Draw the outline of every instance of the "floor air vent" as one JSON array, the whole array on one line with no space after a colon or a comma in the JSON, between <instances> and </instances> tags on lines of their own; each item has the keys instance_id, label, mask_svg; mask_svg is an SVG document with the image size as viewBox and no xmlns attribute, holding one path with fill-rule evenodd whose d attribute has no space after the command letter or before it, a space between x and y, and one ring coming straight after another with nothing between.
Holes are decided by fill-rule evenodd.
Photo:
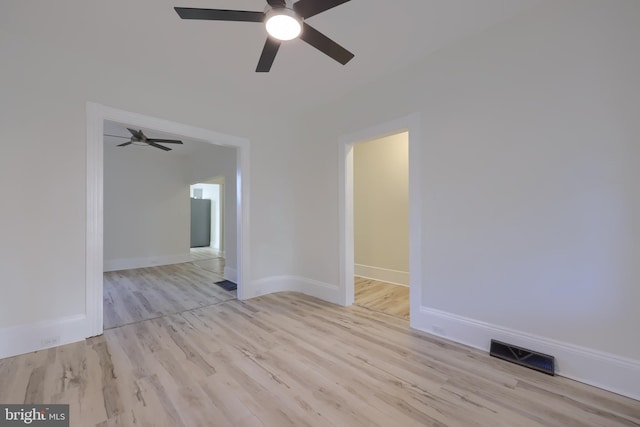
<instances>
[{"instance_id":1,"label":"floor air vent","mask_svg":"<svg viewBox=\"0 0 640 427\"><path fill-rule=\"evenodd\" d=\"M492 356L533 369L550 375L555 375L555 364L554 357L549 355L544 354L491 339L490 355Z\"/></svg>"}]
</instances>

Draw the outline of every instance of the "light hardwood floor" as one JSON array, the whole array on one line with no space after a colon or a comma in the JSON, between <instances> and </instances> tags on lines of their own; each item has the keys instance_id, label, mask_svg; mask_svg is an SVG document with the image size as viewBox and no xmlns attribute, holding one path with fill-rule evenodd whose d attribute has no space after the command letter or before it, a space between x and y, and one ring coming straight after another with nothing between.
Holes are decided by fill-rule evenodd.
<instances>
[{"instance_id":1,"label":"light hardwood floor","mask_svg":"<svg viewBox=\"0 0 640 427\"><path fill-rule=\"evenodd\" d=\"M197 247L193 248L190 248L191 261L206 260L210 259L219 258L219 255L217 251L210 247Z\"/></svg>"},{"instance_id":2,"label":"light hardwood floor","mask_svg":"<svg viewBox=\"0 0 640 427\"><path fill-rule=\"evenodd\" d=\"M200 307L216 304L236 298L236 291L226 291L213 283L223 280L224 260L213 255L209 247L192 250L192 262L172 265L110 272L104 273L103 299L104 303L104 325L105 329L185 311Z\"/></svg>"},{"instance_id":3,"label":"light hardwood floor","mask_svg":"<svg viewBox=\"0 0 640 427\"><path fill-rule=\"evenodd\" d=\"M356 276L354 281L355 295L355 304L396 317L409 320L410 310L409 287L397 285L380 281L360 277Z\"/></svg>"},{"instance_id":4,"label":"light hardwood floor","mask_svg":"<svg viewBox=\"0 0 640 427\"><path fill-rule=\"evenodd\" d=\"M71 426L367 426L528 426L640 426L640 402L559 377L552 377L489 357L484 353L409 329L408 322L360 307L340 307L297 293L278 293L243 302L234 300L106 330L103 336L56 348L0 360L0 403L70 403Z\"/></svg>"}]
</instances>

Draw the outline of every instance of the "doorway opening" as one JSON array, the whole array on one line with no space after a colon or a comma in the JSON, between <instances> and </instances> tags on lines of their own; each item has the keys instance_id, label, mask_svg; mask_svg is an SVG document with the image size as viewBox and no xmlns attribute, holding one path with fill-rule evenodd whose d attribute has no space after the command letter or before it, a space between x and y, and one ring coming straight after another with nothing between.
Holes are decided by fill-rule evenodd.
<instances>
[{"instance_id":1,"label":"doorway opening","mask_svg":"<svg viewBox=\"0 0 640 427\"><path fill-rule=\"evenodd\" d=\"M226 218L233 225L235 234L231 251L235 264L232 277L237 284L236 298L243 299L251 293L243 279L250 277L248 259L249 225L247 208L248 204L249 140L207 130L112 108L93 103L87 103L87 249L86 324L85 337L103 334L104 325L104 292L103 273L107 267L104 229L106 209L122 204L105 205L104 177L105 147L104 142L105 124L111 122L134 128L159 133L155 138L170 136L174 139L186 139L212 147L227 148L234 153L233 161L227 163L234 178L234 198L227 203L235 208L233 218ZM190 262L189 243L189 185L194 182L206 181L211 175L204 177L193 177L189 168L185 168L181 187L169 192L169 198L177 208L169 210L174 218L185 213L186 221L174 231L173 237L169 238L162 233L148 233L146 237L171 243L184 240L185 251L168 253L147 257L137 257L133 254L127 254L128 262L151 261L163 266L182 265L179 257L184 257L184 262ZM173 152L129 144L126 148L133 148L152 156L162 156ZM164 210L142 209L147 222L154 222ZM150 302L144 292L133 294L142 307ZM136 198L153 193L156 189L152 189L147 193L134 193L130 200L135 204ZM129 182L149 180L147 175L140 174ZM175 145L173 154L178 154L181 146ZM201 156L190 156L197 161L202 161ZM160 205L169 200L159 197ZM227 256L231 244L227 241ZM142 225L142 221L130 222ZM177 275L169 272L168 277Z\"/></svg>"},{"instance_id":2,"label":"doorway opening","mask_svg":"<svg viewBox=\"0 0 640 427\"><path fill-rule=\"evenodd\" d=\"M407 131L354 145L353 154L354 256L354 272L355 304L376 311L407 320L410 316L409 275L409 254L408 133Z\"/></svg>"},{"instance_id":3,"label":"doorway opening","mask_svg":"<svg viewBox=\"0 0 640 427\"><path fill-rule=\"evenodd\" d=\"M211 255L224 257L224 177L220 177L220 183L199 183L190 185L191 218L190 223L190 246L192 250L196 248L210 248Z\"/></svg>"},{"instance_id":4,"label":"doorway opening","mask_svg":"<svg viewBox=\"0 0 640 427\"><path fill-rule=\"evenodd\" d=\"M204 183L191 184L190 189L190 248L191 262L200 267L224 277L225 258L225 179L222 175Z\"/></svg>"},{"instance_id":5,"label":"doorway opening","mask_svg":"<svg viewBox=\"0 0 640 427\"><path fill-rule=\"evenodd\" d=\"M420 167L421 163L421 146L420 117L417 113L352 133L340 137L339 175L339 202L340 268L341 302L345 305L352 305L355 301L355 278L356 274L354 210L354 153L356 145L404 133L407 135L408 157L408 271L409 297L409 320L412 328L419 317L422 299L422 280L421 183ZM387 281L399 282L396 270L391 276L385 276ZM364 275L362 266L358 266L359 271ZM373 272L378 275L381 270L379 269Z\"/></svg>"},{"instance_id":6,"label":"doorway opening","mask_svg":"<svg viewBox=\"0 0 640 427\"><path fill-rule=\"evenodd\" d=\"M160 150L157 146L144 143L122 143L122 134L131 133L131 125L105 120L104 161L104 251L105 267L103 292L104 298L104 328L111 328L215 305L236 299L236 289L229 289L216 285L227 280L235 284L236 277L226 277L225 269L235 270L236 257L231 252L228 261L211 249L213 235L215 249L220 249L220 225L221 185L229 181L229 217L233 214L236 191L236 149L209 144L180 135L168 134L146 127L138 131L139 125L132 132L143 132L152 141L173 141L174 146ZM228 247L237 246L235 229L222 234L228 237ZM213 181L217 175L220 183L191 185L191 182ZM236 222L227 220L231 228Z\"/></svg>"}]
</instances>

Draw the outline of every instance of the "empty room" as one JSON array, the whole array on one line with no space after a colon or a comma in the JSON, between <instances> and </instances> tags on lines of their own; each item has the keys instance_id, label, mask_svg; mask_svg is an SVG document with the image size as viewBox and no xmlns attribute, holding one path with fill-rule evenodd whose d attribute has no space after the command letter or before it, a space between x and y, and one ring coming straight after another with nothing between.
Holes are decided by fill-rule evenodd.
<instances>
[{"instance_id":1,"label":"empty room","mask_svg":"<svg viewBox=\"0 0 640 427\"><path fill-rule=\"evenodd\" d=\"M0 425L150 426L640 426L640 119L640 3L636 0L209 0L78 1L4 0L0 6L0 195ZM363 147L402 135L402 168L393 154L378 153L363 175ZM386 290L363 292L363 282L388 284ZM398 173L403 186L389 190L390 171Z\"/></svg>"}]
</instances>

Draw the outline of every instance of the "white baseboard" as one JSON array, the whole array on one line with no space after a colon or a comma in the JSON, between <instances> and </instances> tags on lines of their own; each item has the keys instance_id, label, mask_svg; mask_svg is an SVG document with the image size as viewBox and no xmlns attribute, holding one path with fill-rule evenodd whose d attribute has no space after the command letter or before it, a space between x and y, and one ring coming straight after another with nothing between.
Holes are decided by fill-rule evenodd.
<instances>
[{"instance_id":1,"label":"white baseboard","mask_svg":"<svg viewBox=\"0 0 640 427\"><path fill-rule=\"evenodd\" d=\"M90 336L90 326L86 316L83 314L60 318L55 320L38 322L30 324L18 325L0 329L0 359L80 341Z\"/></svg>"},{"instance_id":2,"label":"white baseboard","mask_svg":"<svg viewBox=\"0 0 640 427\"><path fill-rule=\"evenodd\" d=\"M335 304L342 304L342 300L338 286L302 277L296 276L283 275L270 277L252 281L252 288L254 292L253 297L264 295L277 292L291 291L303 293Z\"/></svg>"},{"instance_id":3,"label":"white baseboard","mask_svg":"<svg viewBox=\"0 0 640 427\"><path fill-rule=\"evenodd\" d=\"M237 270L233 268L227 267L225 265L224 269L223 274L224 279L234 282L234 283L237 282Z\"/></svg>"},{"instance_id":4,"label":"white baseboard","mask_svg":"<svg viewBox=\"0 0 640 427\"><path fill-rule=\"evenodd\" d=\"M405 286L409 286L409 273L407 272L388 269L377 267L358 264L354 264L354 272L356 276Z\"/></svg>"},{"instance_id":5,"label":"white baseboard","mask_svg":"<svg viewBox=\"0 0 640 427\"><path fill-rule=\"evenodd\" d=\"M106 272L131 269L141 268L190 262L191 258L189 253L184 254L149 257L108 260L104 260L104 271Z\"/></svg>"},{"instance_id":6,"label":"white baseboard","mask_svg":"<svg viewBox=\"0 0 640 427\"><path fill-rule=\"evenodd\" d=\"M490 339L495 339L555 356L556 361L556 371L560 375L635 399L640 401L640 361L529 334L422 306L420 312L411 314L411 327L447 339L489 352ZM0 359L80 341L90 336L90 325L85 315L81 314L52 320L8 327L0 329ZM264 278L252 282L252 287L256 296L285 291L296 291L337 304L341 304L340 291L338 286L302 277L284 275Z\"/></svg>"},{"instance_id":7,"label":"white baseboard","mask_svg":"<svg viewBox=\"0 0 640 427\"><path fill-rule=\"evenodd\" d=\"M494 339L554 356L556 363L556 374L639 400L640 400L640 361L625 358L615 355L517 331L467 318L427 307L421 307L420 313L411 313L411 327L437 336L489 352L490 340Z\"/></svg>"}]
</instances>

